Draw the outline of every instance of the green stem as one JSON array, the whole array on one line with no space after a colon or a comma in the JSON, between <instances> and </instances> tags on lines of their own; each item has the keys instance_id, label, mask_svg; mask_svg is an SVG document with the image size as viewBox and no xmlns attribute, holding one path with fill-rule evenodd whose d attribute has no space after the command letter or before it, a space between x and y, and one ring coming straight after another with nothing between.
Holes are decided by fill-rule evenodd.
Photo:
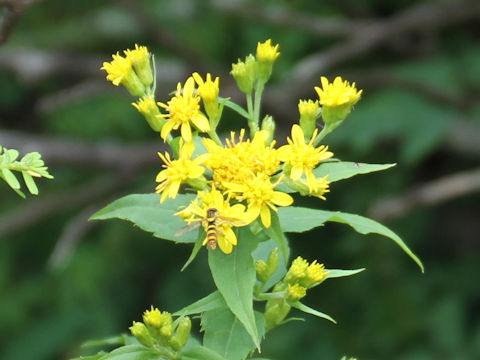
<instances>
[{"instance_id":1,"label":"green stem","mask_svg":"<svg viewBox=\"0 0 480 360\"><path fill-rule=\"evenodd\" d=\"M246 94L247 105L247 109L249 116L248 122L252 121L253 117L253 109L252 94L250 93L251 94Z\"/></svg>"},{"instance_id":2,"label":"green stem","mask_svg":"<svg viewBox=\"0 0 480 360\"><path fill-rule=\"evenodd\" d=\"M223 146L223 145L215 130L209 132L208 133L212 140L214 140L217 145Z\"/></svg>"},{"instance_id":3,"label":"green stem","mask_svg":"<svg viewBox=\"0 0 480 360\"><path fill-rule=\"evenodd\" d=\"M327 126L329 125L325 125L324 127L319 134L318 134L313 143L313 146L316 147L320 142L327 134L331 132L331 129Z\"/></svg>"},{"instance_id":4,"label":"green stem","mask_svg":"<svg viewBox=\"0 0 480 360\"><path fill-rule=\"evenodd\" d=\"M265 84L262 82L258 82L256 87L255 89L254 110L253 118L251 122L250 128L253 129L251 136L252 136L256 133L255 132L259 130L260 111L261 105L261 100Z\"/></svg>"}]
</instances>

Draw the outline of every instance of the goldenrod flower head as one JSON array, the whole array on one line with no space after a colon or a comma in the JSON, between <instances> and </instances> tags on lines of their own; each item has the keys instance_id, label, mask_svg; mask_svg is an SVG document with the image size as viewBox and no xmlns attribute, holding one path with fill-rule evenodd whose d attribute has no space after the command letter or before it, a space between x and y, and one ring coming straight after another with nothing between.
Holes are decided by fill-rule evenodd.
<instances>
[{"instance_id":1,"label":"goldenrod flower head","mask_svg":"<svg viewBox=\"0 0 480 360\"><path fill-rule=\"evenodd\" d=\"M343 81L341 77L337 76L334 80L333 83L329 83L328 79L322 76L321 79L322 88L318 87L315 87L315 91L316 91L319 97L321 105L330 107L343 105L348 104L354 105L360 98L363 90L357 91L355 84L350 85L348 81Z\"/></svg>"},{"instance_id":2,"label":"goldenrod flower head","mask_svg":"<svg viewBox=\"0 0 480 360\"><path fill-rule=\"evenodd\" d=\"M285 277L285 282L289 284L293 284L297 283L306 276L306 274L308 267L309 266L308 261L299 256L292 262L292 263Z\"/></svg>"},{"instance_id":3,"label":"goldenrod flower head","mask_svg":"<svg viewBox=\"0 0 480 360\"><path fill-rule=\"evenodd\" d=\"M324 280L326 276L329 272L325 270L325 268L323 264L318 264L316 260L314 260L308 267L306 271L306 276L304 280L302 281L302 285L306 287L306 288L310 288L311 286Z\"/></svg>"},{"instance_id":4,"label":"goldenrod flower head","mask_svg":"<svg viewBox=\"0 0 480 360\"><path fill-rule=\"evenodd\" d=\"M257 45L256 55L256 59L260 62L271 63L273 63L280 54L281 53L277 50L279 49L279 45L278 44L274 46L272 45L272 41L270 38L263 43L258 42Z\"/></svg>"},{"instance_id":5,"label":"goldenrod flower head","mask_svg":"<svg viewBox=\"0 0 480 360\"><path fill-rule=\"evenodd\" d=\"M143 46L139 46L138 44L135 44L135 49L131 50L130 49L124 50L124 55L128 58L134 63L140 62L146 60L144 59L149 59L150 56L147 47Z\"/></svg>"},{"instance_id":6,"label":"goldenrod flower head","mask_svg":"<svg viewBox=\"0 0 480 360\"><path fill-rule=\"evenodd\" d=\"M132 64L130 59L123 57L117 53L112 55L113 60L110 62L104 62L100 70L105 70L107 73L107 77L106 75L107 80L111 81L115 86L119 86L122 81L132 70Z\"/></svg>"},{"instance_id":7,"label":"goldenrod flower head","mask_svg":"<svg viewBox=\"0 0 480 360\"><path fill-rule=\"evenodd\" d=\"M288 284L287 291L287 301L291 302L295 302L306 296L306 288L298 284Z\"/></svg>"},{"instance_id":8,"label":"goldenrod flower head","mask_svg":"<svg viewBox=\"0 0 480 360\"><path fill-rule=\"evenodd\" d=\"M225 188L227 188L229 192L235 194L236 199L241 201L246 200L248 205L248 212L252 219L256 219L259 215L263 225L267 228L269 228L271 224L271 217L270 210L277 211L277 206L290 206L293 202L293 198L289 195L283 192L273 190L281 182L282 178L281 176L276 183L272 184L270 180L270 177L264 174L258 174L260 175L252 176L247 182L239 183L224 183Z\"/></svg>"},{"instance_id":9,"label":"goldenrod flower head","mask_svg":"<svg viewBox=\"0 0 480 360\"><path fill-rule=\"evenodd\" d=\"M150 63L150 55L147 47L135 44L135 49L131 50L128 49L124 51L126 58L131 60L132 64L136 71L137 75L144 85L145 87L149 87L153 83L153 79L154 79Z\"/></svg>"},{"instance_id":10,"label":"goldenrod flower head","mask_svg":"<svg viewBox=\"0 0 480 360\"><path fill-rule=\"evenodd\" d=\"M144 345L148 347L152 347L154 345L155 341L148 330L146 326L141 322L136 322L134 321L132 325L129 329L134 337L137 338L138 341Z\"/></svg>"},{"instance_id":11,"label":"goldenrod flower head","mask_svg":"<svg viewBox=\"0 0 480 360\"><path fill-rule=\"evenodd\" d=\"M176 197L180 188L180 185L184 182L202 177L205 169L201 164L208 158L208 154L203 154L192 160L191 157L194 151L194 146L193 142L186 143L180 142L179 158L176 160L171 160L170 156L167 152L165 155L158 153L159 157L163 160L165 169L159 172L156 177L156 182L159 182L156 188L156 193L162 194L160 201L162 204L167 197L172 198Z\"/></svg>"},{"instance_id":12,"label":"goldenrod flower head","mask_svg":"<svg viewBox=\"0 0 480 360\"><path fill-rule=\"evenodd\" d=\"M206 112L210 118L211 121L216 121L217 116L219 112L219 105L218 101L219 89L219 79L217 76L212 82L211 73L207 73L205 82L199 74L195 72L192 76L197 84L198 88L197 93L199 94L203 101Z\"/></svg>"},{"instance_id":13,"label":"goldenrod flower head","mask_svg":"<svg viewBox=\"0 0 480 360\"><path fill-rule=\"evenodd\" d=\"M308 195L314 196L319 198L323 200L327 200L326 199L323 195L329 192L329 186L328 175L320 178L316 178L313 173L308 173L307 175Z\"/></svg>"},{"instance_id":14,"label":"goldenrod flower head","mask_svg":"<svg viewBox=\"0 0 480 360\"><path fill-rule=\"evenodd\" d=\"M255 83L256 77L256 61L253 55L250 55L246 57L245 61L238 60L237 64L232 64L232 69L230 73L234 78L240 90L246 94L251 94Z\"/></svg>"},{"instance_id":15,"label":"goldenrod flower head","mask_svg":"<svg viewBox=\"0 0 480 360\"><path fill-rule=\"evenodd\" d=\"M299 123L305 134L305 137L308 139L312 138L313 133L316 128L316 122L320 115L321 109L318 101L306 100L299 100L298 107L300 115Z\"/></svg>"},{"instance_id":16,"label":"goldenrod flower head","mask_svg":"<svg viewBox=\"0 0 480 360\"><path fill-rule=\"evenodd\" d=\"M313 192L319 185L315 182L316 180L312 172L315 167L321 162L332 157L333 153L328 151L328 147L322 145L316 149L313 145L317 132L316 128L311 139L308 143L305 143L305 139L303 130L298 124L293 124L291 131L291 138L287 138L288 145L283 146L278 149L278 155L281 161L284 161L290 168L290 179L298 182L304 173L306 176L310 191Z\"/></svg>"},{"instance_id":17,"label":"goldenrod flower head","mask_svg":"<svg viewBox=\"0 0 480 360\"><path fill-rule=\"evenodd\" d=\"M189 77L186 81L183 90L180 83L178 83L176 93L167 104L162 103L158 103L158 105L167 110L168 114L163 114L158 116L169 119L168 120L161 130L161 137L165 140L172 130L176 130L181 126L181 135L185 142L190 142L192 138L191 123L201 132L206 132L210 130L209 122L205 115L200 110L200 96L195 93L195 83L193 77Z\"/></svg>"},{"instance_id":18,"label":"goldenrod flower head","mask_svg":"<svg viewBox=\"0 0 480 360\"><path fill-rule=\"evenodd\" d=\"M119 86L121 83L133 96L143 96L145 92L145 87L138 77L134 71L132 67L132 63L130 58L125 58L117 53L112 55L113 60L110 62L104 62L100 70L105 70L107 73L106 79L112 82L115 86Z\"/></svg>"},{"instance_id":19,"label":"goldenrod flower head","mask_svg":"<svg viewBox=\"0 0 480 360\"><path fill-rule=\"evenodd\" d=\"M257 47L256 55L257 65L257 76L261 83L266 83L270 77L273 68L273 64L276 59L280 54L278 51L279 45L272 46L270 38L263 43L258 42Z\"/></svg>"},{"instance_id":20,"label":"goldenrod flower head","mask_svg":"<svg viewBox=\"0 0 480 360\"><path fill-rule=\"evenodd\" d=\"M267 147L268 132L263 130L255 133L254 138L245 140L245 130L241 129L237 142L235 132L231 133L230 139L226 139L226 147L218 146L213 140L205 139L202 141L210 156L205 164L213 173L213 178L215 185L219 188L225 188L223 183L236 183L240 184L248 182L251 178L258 174L270 175L276 172L279 168L280 163L277 156L277 151L274 147L275 143L273 140Z\"/></svg>"},{"instance_id":21,"label":"goldenrod flower head","mask_svg":"<svg viewBox=\"0 0 480 360\"><path fill-rule=\"evenodd\" d=\"M181 217L186 221L190 223L196 221L200 221L206 232L209 225L207 218L207 213L209 209L215 209L219 212L216 218L216 237L217 243L221 251L226 254L230 254L233 250L233 246L237 245L237 238L232 228L248 225L251 221L248 215L245 211L245 206L242 204L237 204L231 205L229 196L225 199L220 191L214 187L208 192L198 192L198 197L186 208L174 214ZM205 245L209 242L206 236L202 244Z\"/></svg>"},{"instance_id":22,"label":"goldenrod flower head","mask_svg":"<svg viewBox=\"0 0 480 360\"><path fill-rule=\"evenodd\" d=\"M144 96L137 101L131 104L145 117L151 128L155 131L160 132L163 125L164 125L165 121L164 119L158 117L160 113L159 109L153 97L151 96Z\"/></svg>"},{"instance_id":23,"label":"goldenrod flower head","mask_svg":"<svg viewBox=\"0 0 480 360\"><path fill-rule=\"evenodd\" d=\"M163 326L164 324L164 319L160 310L151 306L151 310L146 310L143 315L143 320L146 325L151 327L154 328L159 328Z\"/></svg>"}]
</instances>

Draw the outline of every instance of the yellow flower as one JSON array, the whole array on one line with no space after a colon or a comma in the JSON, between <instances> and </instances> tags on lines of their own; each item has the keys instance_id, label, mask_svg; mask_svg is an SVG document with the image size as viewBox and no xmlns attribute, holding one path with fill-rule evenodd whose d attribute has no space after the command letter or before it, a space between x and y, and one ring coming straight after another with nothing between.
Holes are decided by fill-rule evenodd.
<instances>
[{"instance_id":1,"label":"yellow flower","mask_svg":"<svg viewBox=\"0 0 480 360\"><path fill-rule=\"evenodd\" d=\"M115 86L119 86L121 83L133 96L143 96L145 92L145 87L136 74L133 70L132 65L131 59L122 57L119 53L112 55L113 60L110 62L104 62L100 70L105 70L107 73L106 79L112 82Z\"/></svg>"},{"instance_id":2,"label":"yellow flower","mask_svg":"<svg viewBox=\"0 0 480 360\"><path fill-rule=\"evenodd\" d=\"M304 132L307 139L311 139L314 131L316 128L316 122L320 115L321 111L320 106L318 101L306 100L299 100L298 107L299 112L300 116L299 122L301 127Z\"/></svg>"},{"instance_id":3,"label":"yellow flower","mask_svg":"<svg viewBox=\"0 0 480 360\"><path fill-rule=\"evenodd\" d=\"M317 132L316 128L311 139L308 143L305 143L305 139L303 130L298 124L293 124L291 131L291 138L287 138L288 145L283 146L278 149L278 155L281 161L284 161L290 168L290 179L293 181L298 181L305 173L310 192L314 192L320 186L312 172L315 167L321 162L332 157L333 153L328 151L328 147L322 145L316 149L313 145Z\"/></svg>"},{"instance_id":4,"label":"yellow flower","mask_svg":"<svg viewBox=\"0 0 480 360\"><path fill-rule=\"evenodd\" d=\"M293 284L298 282L305 277L309 265L306 260L299 256L298 256L292 263L285 277L285 281L289 284Z\"/></svg>"},{"instance_id":5,"label":"yellow flower","mask_svg":"<svg viewBox=\"0 0 480 360\"><path fill-rule=\"evenodd\" d=\"M288 284L287 289L287 301L291 302L295 302L306 296L306 288L298 284Z\"/></svg>"},{"instance_id":6,"label":"yellow flower","mask_svg":"<svg viewBox=\"0 0 480 360\"><path fill-rule=\"evenodd\" d=\"M218 188L224 188L223 183L246 183L255 175L260 174L271 175L276 172L279 168L280 163L277 156L277 150L274 149L275 141L268 146L265 145L269 135L267 131L260 131L256 132L253 139L244 140L245 130L241 129L238 140L235 139L235 132L231 133L230 139L226 139L226 147L220 146L210 139L203 139L203 143L210 156L204 165L212 170L214 183Z\"/></svg>"},{"instance_id":7,"label":"yellow flower","mask_svg":"<svg viewBox=\"0 0 480 360\"><path fill-rule=\"evenodd\" d=\"M272 41L273 40L269 39L262 43L258 42L257 45L256 55L256 59L261 62L264 62L273 63L280 54L278 50L279 46L278 44L274 46L272 45Z\"/></svg>"},{"instance_id":8,"label":"yellow flower","mask_svg":"<svg viewBox=\"0 0 480 360\"><path fill-rule=\"evenodd\" d=\"M153 97L149 96L145 96L141 98L136 102L132 103L132 104L145 118L149 124L151 128L155 131L160 132L163 125L164 125L165 121L164 119L158 117L160 113L159 109Z\"/></svg>"},{"instance_id":9,"label":"yellow flower","mask_svg":"<svg viewBox=\"0 0 480 360\"><path fill-rule=\"evenodd\" d=\"M181 140L178 160L171 160L170 155L167 153L163 154L159 153L158 154L165 164L162 166L166 169L159 172L155 181L160 183L156 188L156 193L162 194L160 202L163 203L167 197L175 198L178 193L181 184L186 181L202 178L205 168L200 165L207 159L208 154L202 154L191 161L191 157L194 151L194 146L193 142L183 144Z\"/></svg>"},{"instance_id":10,"label":"yellow flower","mask_svg":"<svg viewBox=\"0 0 480 360\"><path fill-rule=\"evenodd\" d=\"M150 326L153 328L160 328L162 325L163 327L164 319L161 312L158 308L154 308L151 305L151 309L144 312L143 319L146 325Z\"/></svg>"},{"instance_id":11,"label":"yellow flower","mask_svg":"<svg viewBox=\"0 0 480 360\"><path fill-rule=\"evenodd\" d=\"M363 90L357 91L355 84L350 85L348 81L343 81L341 77L337 76L334 80L333 83L329 83L327 77L321 77L321 82L323 89L319 87L315 87L315 90L319 96L321 105L333 107L334 106L339 106L347 104L351 104L353 106L360 98Z\"/></svg>"},{"instance_id":12,"label":"yellow flower","mask_svg":"<svg viewBox=\"0 0 480 360\"><path fill-rule=\"evenodd\" d=\"M217 76L213 82L210 73L207 73L205 82L199 74L195 72L192 76L197 84L198 88L197 93L199 94L203 101L206 113L207 113L211 120L211 121L216 120L218 114L219 108L218 100L219 90L219 79Z\"/></svg>"},{"instance_id":13,"label":"yellow flower","mask_svg":"<svg viewBox=\"0 0 480 360\"><path fill-rule=\"evenodd\" d=\"M315 284L320 282L324 280L326 276L326 275L330 272L325 270L324 264L318 264L316 260L314 260L308 267L306 272L306 276L304 280L300 283L307 288L309 288Z\"/></svg>"},{"instance_id":14,"label":"yellow flower","mask_svg":"<svg viewBox=\"0 0 480 360\"><path fill-rule=\"evenodd\" d=\"M245 206L241 204L230 205L230 198L225 199L220 191L214 187L208 192L198 192L198 197L186 208L174 214L183 218L183 220L189 223L200 221L206 233L206 236L202 244L205 245L209 242L209 222L207 214L208 210L214 209L218 212L215 218L214 237L221 251L226 254L230 254L233 250L233 246L237 245L237 238L232 228L248 225L251 221L248 215L245 211Z\"/></svg>"},{"instance_id":15,"label":"yellow flower","mask_svg":"<svg viewBox=\"0 0 480 360\"><path fill-rule=\"evenodd\" d=\"M128 49L124 51L126 58L131 60L132 64L135 69L137 75L144 85L145 87L149 87L153 82L154 79L150 63L150 55L147 47L135 44L135 49L131 50Z\"/></svg>"},{"instance_id":16,"label":"yellow flower","mask_svg":"<svg viewBox=\"0 0 480 360\"><path fill-rule=\"evenodd\" d=\"M224 183L223 185L227 188L229 192L236 194L236 199L240 201L246 200L248 205L248 212L252 219L256 219L259 215L263 224L267 229L271 224L271 217L270 210L277 211L277 206L290 206L293 202L293 198L289 195L283 192L273 190L279 184L283 177L280 177L276 183L272 184L269 176L262 174L256 176L252 176L248 181L240 183Z\"/></svg>"},{"instance_id":17,"label":"yellow flower","mask_svg":"<svg viewBox=\"0 0 480 360\"><path fill-rule=\"evenodd\" d=\"M172 130L176 130L181 126L181 136L187 143L192 140L191 123L202 132L206 132L210 130L210 126L207 118L200 110L200 96L194 93L195 87L194 79L190 76L186 81L182 92L182 87L180 83L178 83L176 93L167 104L161 103L157 103L163 108L167 110L168 114L159 115L159 117L168 118L168 120L161 130L161 137L165 140Z\"/></svg>"}]
</instances>

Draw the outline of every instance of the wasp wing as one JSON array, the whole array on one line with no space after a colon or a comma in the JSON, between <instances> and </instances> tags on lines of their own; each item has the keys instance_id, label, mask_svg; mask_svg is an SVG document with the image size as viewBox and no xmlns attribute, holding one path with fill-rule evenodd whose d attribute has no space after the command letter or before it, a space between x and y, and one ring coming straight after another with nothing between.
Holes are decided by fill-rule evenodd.
<instances>
[{"instance_id":1,"label":"wasp wing","mask_svg":"<svg viewBox=\"0 0 480 360\"><path fill-rule=\"evenodd\" d=\"M201 220L198 220L187 225L178 230L174 235L174 236L178 237L195 229L199 227L201 223Z\"/></svg>"}]
</instances>

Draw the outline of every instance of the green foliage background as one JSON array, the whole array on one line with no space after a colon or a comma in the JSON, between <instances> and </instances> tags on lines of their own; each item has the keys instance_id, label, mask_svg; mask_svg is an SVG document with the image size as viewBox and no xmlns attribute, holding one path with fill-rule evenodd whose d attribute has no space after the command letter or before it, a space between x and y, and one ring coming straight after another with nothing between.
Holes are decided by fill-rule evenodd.
<instances>
[{"instance_id":1,"label":"green foliage background","mask_svg":"<svg viewBox=\"0 0 480 360\"><path fill-rule=\"evenodd\" d=\"M443 5L439 2L414 0L404 1L238 1L233 9L218 1L50 1L33 4L19 21L7 43L0 48L0 144L25 151L40 151L56 180L39 182L40 196L22 201L4 184L0 189L0 359L65 359L81 353L80 342L122 332L151 304L172 312L214 291L203 251L184 273L178 272L189 256L190 246L160 241L122 221L86 223L88 216L116 198L131 193L152 192L161 161L155 158L161 143L133 107L127 92L107 84L99 67L113 53L138 43L149 46L158 61L159 100L166 100L169 92L193 70L221 75L221 95L241 98L226 75L232 62L254 50L256 42L271 38L282 47L271 86L266 91L266 110L278 120L278 138L284 138L293 121L297 121L296 99L314 96L313 85L319 83L319 74L313 74L300 88L284 86L302 58L341 45L350 35L319 35L285 19L280 24L258 19L258 13L276 14L284 10L294 20L298 13L347 24L368 19L388 24L409 10ZM405 213L382 221L402 237L425 264L425 275L392 243L375 236L364 237L336 223L301 235L290 236L293 256L319 260L331 268L368 268L357 276L326 284L309 293L304 302L333 316L340 323L336 325L307 316L305 322L292 322L271 332L262 350L273 359L337 359L346 353L362 359L472 359L480 357L480 289L478 285L480 250L478 223L480 212L478 192L473 191L430 206L414 206ZM385 172L360 176L334 184L326 202L298 200L297 205L369 215L375 203L390 196L403 196L420 185L448 175L478 169L480 134L480 82L479 7L475 1L458 1L458 7L471 14L455 22L451 12L436 14L445 24L431 28L428 23L408 32L393 34L385 42L335 64L320 74L333 78L338 73L364 90L364 96L345 123L326 141L336 156L344 160L374 163L398 162L398 166ZM69 255L51 260L57 242L73 241ZM234 114L224 126L225 132L239 126Z\"/></svg>"}]
</instances>

